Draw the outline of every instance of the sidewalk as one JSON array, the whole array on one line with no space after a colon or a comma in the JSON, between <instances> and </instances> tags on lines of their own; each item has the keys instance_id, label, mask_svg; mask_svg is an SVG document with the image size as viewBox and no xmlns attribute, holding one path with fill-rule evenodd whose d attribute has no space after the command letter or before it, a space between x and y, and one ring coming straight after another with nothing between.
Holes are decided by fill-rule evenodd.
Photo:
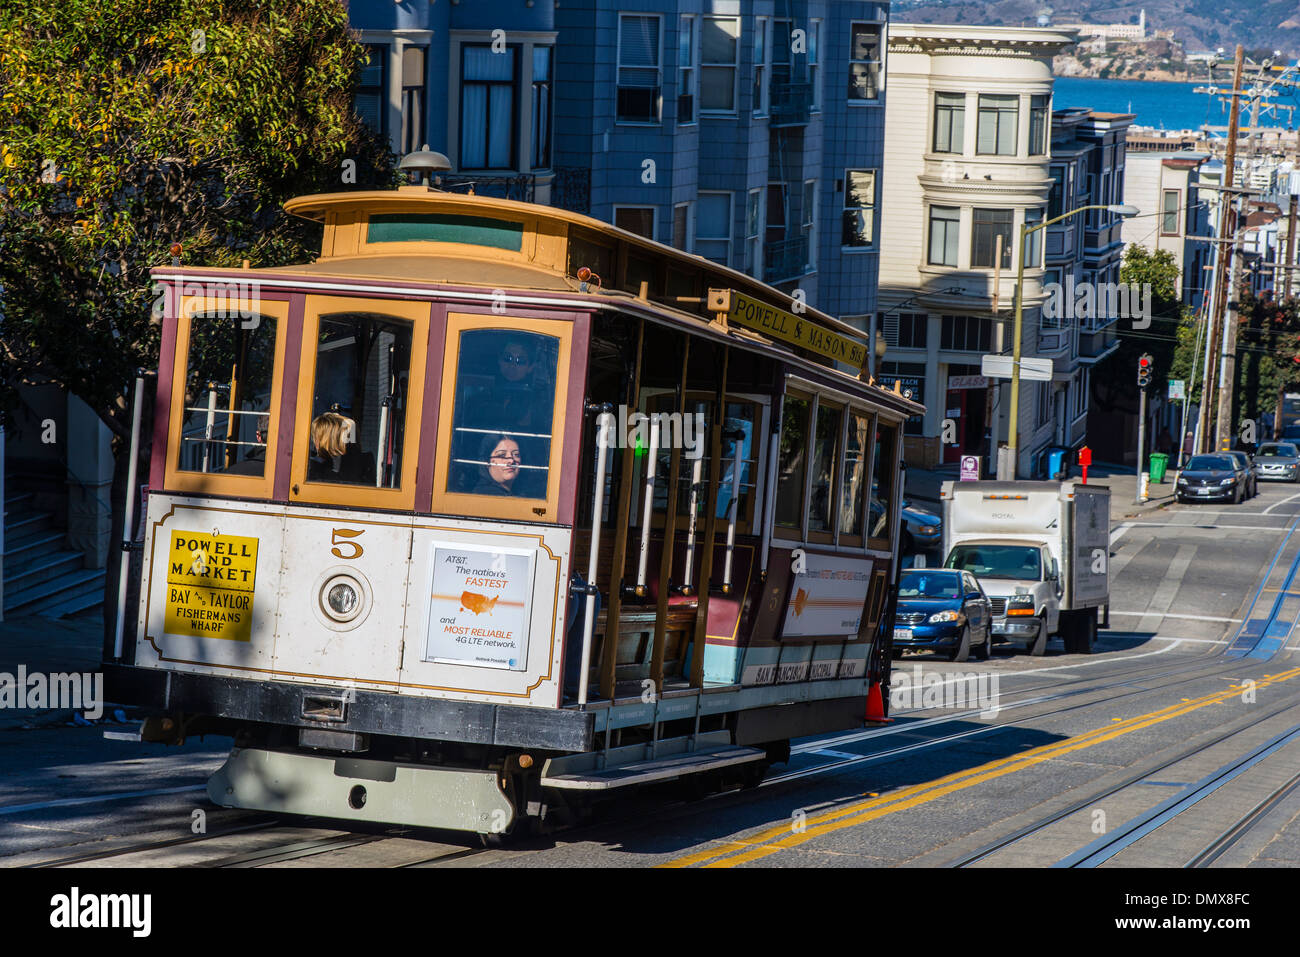
<instances>
[{"instance_id":1,"label":"sidewalk","mask_svg":"<svg viewBox=\"0 0 1300 957\"><path fill-rule=\"evenodd\" d=\"M58 619L35 617L24 617L0 622L0 676L0 681L16 680L20 665L28 675L36 674L99 673L102 664L103 622L97 614L89 617ZM37 709L0 706L0 730L61 724L73 721L73 711L66 709ZM105 701L105 714L101 720L113 722L112 710Z\"/></svg>"},{"instance_id":2,"label":"sidewalk","mask_svg":"<svg viewBox=\"0 0 1300 957\"><path fill-rule=\"evenodd\" d=\"M1135 502L1138 478L1124 466L1108 463L1097 463L1089 467L1088 485L1107 486L1111 491L1111 519L1112 525L1124 519L1146 515L1174 502L1173 472L1166 473L1164 484L1150 484L1148 492L1148 502L1140 504ZM939 503L941 486L944 481L957 481L960 467L952 463L930 470L909 466L906 471L904 498L921 506L936 509ZM1069 481L1080 482L1079 468L1075 466Z\"/></svg>"}]
</instances>

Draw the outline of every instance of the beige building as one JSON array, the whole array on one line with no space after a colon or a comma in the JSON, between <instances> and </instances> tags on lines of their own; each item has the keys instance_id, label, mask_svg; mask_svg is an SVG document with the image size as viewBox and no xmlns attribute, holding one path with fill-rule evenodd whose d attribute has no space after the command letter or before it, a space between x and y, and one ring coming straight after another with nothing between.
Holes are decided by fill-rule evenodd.
<instances>
[{"instance_id":1,"label":"beige building","mask_svg":"<svg viewBox=\"0 0 1300 957\"><path fill-rule=\"evenodd\" d=\"M1010 384L983 380L979 369L985 353L1010 353L1018 242L1021 225L1043 220L1051 191L1052 57L1077 39L1074 30L890 23L888 44L890 88L887 104L878 316L888 347L878 373L887 384L896 378L917 392L928 408L924 420L908 423L908 461L929 466L967 454L988 455L1007 434ZM1020 474L1026 475L1059 429L1053 415L1064 402L1058 393L1071 385L1068 367L1055 374L1060 382L1021 382L1019 424ZM1031 238L1025 269L1024 355L1036 355L1044 291L1042 232ZM953 419L957 434L943 444L943 420Z\"/></svg>"}]
</instances>

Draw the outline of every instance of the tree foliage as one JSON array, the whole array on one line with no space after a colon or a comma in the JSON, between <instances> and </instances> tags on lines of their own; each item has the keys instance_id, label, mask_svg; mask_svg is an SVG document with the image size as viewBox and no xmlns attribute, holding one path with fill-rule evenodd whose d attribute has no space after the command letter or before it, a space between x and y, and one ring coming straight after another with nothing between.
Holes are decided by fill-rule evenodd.
<instances>
[{"instance_id":1,"label":"tree foliage","mask_svg":"<svg viewBox=\"0 0 1300 957\"><path fill-rule=\"evenodd\" d=\"M345 159L355 162L358 186L391 179L391 156L353 113L352 92L363 55L340 0L49 0L6 0L0 7L0 357L5 400L24 382L56 382L85 400L120 435L124 430L125 392L137 367L156 368L159 336L149 269L170 263L172 243L180 243L185 265L273 265L310 259L318 242L312 226L284 215L280 204L292 195L345 188Z\"/></svg>"}]
</instances>

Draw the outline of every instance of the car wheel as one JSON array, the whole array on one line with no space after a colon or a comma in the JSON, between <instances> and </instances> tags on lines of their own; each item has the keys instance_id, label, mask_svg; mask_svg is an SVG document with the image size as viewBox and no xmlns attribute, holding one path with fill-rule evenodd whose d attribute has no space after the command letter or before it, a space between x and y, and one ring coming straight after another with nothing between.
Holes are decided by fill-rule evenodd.
<instances>
[{"instance_id":1,"label":"car wheel","mask_svg":"<svg viewBox=\"0 0 1300 957\"><path fill-rule=\"evenodd\" d=\"M980 661L987 661L991 658L992 637L991 628L986 628L984 641L979 645L975 651L976 658Z\"/></svg>"},{"instance_id":2,"label":"car wheel","mask_svg":"<svg viewBox=\"0 0 1300 957\"><path fill-rule=\"evenodd\" d=\"M1042 657L1045 653L1047 641L1047 631L1045 619L1040 619L1038 635L1027 647L1027 652L1030 656L1037 657Z\"/></svg>"},{"instance_id":3,"label":"car wheel","mask_svg":"<svg viewBox=\"0 0 1300 957\"><path fill-rule=\"evenodd\" d=\"M1236 486L1234 494L1233 503L1234 505L1241 504L1244 498L1243 490L1240 486Z\"/></svg>"},{"instance_id":4,"label":"car wheel","mask_svg":"<svg viewBox=\"0 0 1300 957\"><path fill-rule=\"evenodd\" d=\"M969 624L963 627L959 642L957 646L953 651L949 653L949 660L953 662L964 662L968 660L970 653L970 631Z\"/></svg>"}]
</instances>

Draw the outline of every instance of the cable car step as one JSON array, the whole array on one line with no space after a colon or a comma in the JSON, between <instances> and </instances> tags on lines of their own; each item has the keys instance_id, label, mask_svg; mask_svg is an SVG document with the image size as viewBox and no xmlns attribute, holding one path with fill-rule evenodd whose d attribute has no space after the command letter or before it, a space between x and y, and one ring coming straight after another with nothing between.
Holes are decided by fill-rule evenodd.
<instances>
[{"instance_id":1,"label":"cable car step","mask_svg":"<svg viewBox=\"0 0 1300 957\"><path fill-rule=\"evenodd\" d=\"M545 787L586 790L605 790L674 779L686 775L762 760L767 756L765 750L733 745L721 745L692 752L676 754L599 769L561 773L548 772L542 776L541 784Z\"/></svg>"}]
</instances>

